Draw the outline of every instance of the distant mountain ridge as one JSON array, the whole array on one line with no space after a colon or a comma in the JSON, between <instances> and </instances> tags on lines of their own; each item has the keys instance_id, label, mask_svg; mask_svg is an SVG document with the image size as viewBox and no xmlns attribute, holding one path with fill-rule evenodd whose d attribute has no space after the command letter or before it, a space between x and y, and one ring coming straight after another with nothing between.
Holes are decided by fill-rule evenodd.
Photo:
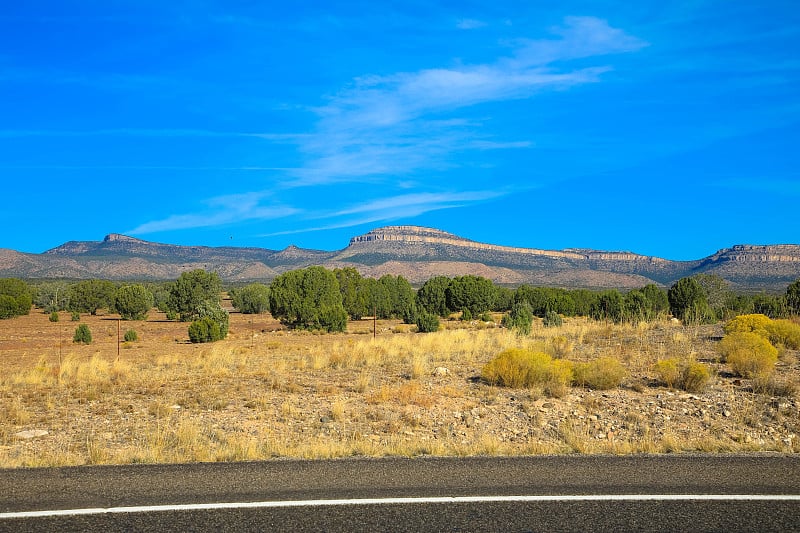
<instances>
[{"instance_id":1,"label":"distant mountain ridge","mask_svg":"<svg viewBox=\"0 0 800 533\"><path fill-rule=\"evenodd\" d=\"M605 251L582 249L548 250L504 246L477 242L438 229L415 226L387 226L353 237L346 248L336 251L311 250L290 246L282 250L248 247L183 246L151 242L119 234L109 234L101 241L71 241L38 255L0 249L0 276L33 279L51 278L133 280L167 280L177 278L182 272L196 268L216 271L227 282L268 281L282 272L311 265L321 265L331 268L353 266L366 276L378 277L384 274L402 275L417 285L435 275L478 274L492 279L497 283L513 285L524 283L546 286L629 289L652 283L668 285L684 276L705 273L720 275L738 289L780 291L800 276L800 244L739 245L719 251L708 257L692 261L675 261L623 251Z\"/></svg>"}]
</instances>

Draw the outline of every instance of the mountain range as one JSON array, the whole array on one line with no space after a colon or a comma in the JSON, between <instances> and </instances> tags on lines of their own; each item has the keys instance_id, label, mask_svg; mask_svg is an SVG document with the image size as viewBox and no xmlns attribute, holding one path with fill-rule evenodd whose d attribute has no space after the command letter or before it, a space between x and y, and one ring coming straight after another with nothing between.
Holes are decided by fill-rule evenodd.
<instances>
[{"instance_id":1,"label":"mountain range","mask_svg":"<svg viewBox=\"0 0 800 533\"><path fill-rule=\"evenodd\" d=\"M476 242L437 229L414 226L386 226L352 238L345 249L334 251L311 250L290 246L282 250L247 247L182 246L150 242L119 234L109 234L101 241L71 241L40 254L24 253L0 248L0 277L18 277L28 279L48 279L171 280L188 270L199 268L217 272L225 282L268 281L283 272L312 265L322 265L329 268L353 266L365 276L376 277L386 274L402 275L417 285L436 275L451 276L473 274L489 278L499 284L512 285L527 284L574 288L635 288L650 283L666 286L683 277L700 273L715 274L727 280L734 289L745 291L783 291L789 283L800 277L800 244L736 245L699 260L677 261L625 252L579 249L547 250L501 246Z\"/></svg>"}]
</instances>

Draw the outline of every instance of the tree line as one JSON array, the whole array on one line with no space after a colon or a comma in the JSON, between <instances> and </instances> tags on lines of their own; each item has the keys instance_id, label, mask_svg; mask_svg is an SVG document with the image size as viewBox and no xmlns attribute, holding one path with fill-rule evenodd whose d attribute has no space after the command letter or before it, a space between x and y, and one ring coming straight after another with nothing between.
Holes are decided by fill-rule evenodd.
<instances>
[{"instance_id":1,"label":"tree line","mask_svg":"<svg viewBox=\"0 0 800 533\"><path fill-rule=\"evenodd\" d=\"M583 316L615 322L637 322L672 316L686 323L709 323L739 315L757 313L773 318L800 315L800 279L790 284L784 294L740 294L730 289L725 280L716 275L702 274L680 279L667 290L652 283L630 291L574 289L520 285L514 289L496 285L489 279L474 275L431 277L416 290L403 276L385 275L377 279L362 276L354 267L327 269L318 265L280 274L268 284L256 283L228 289L233 307L243 313L270 313L289 328L345 331L348 319L357 320L368 315L383 319L396 318L417 326L419 331L436 331L440 319L455 316L463 320L491 320L490 312L503 313L503 325L529 331L533 317L541 317L546 325L559 325L562 317ZM216 273L194 270L182 274L177 280L165 283L116 283L98 279L73 282L44 282L32 285L15 278L0 279L0 319L29 313L34 304L45 312L67 311L94 314L102 309L118 313L125 320L144 320L153 306L165 313L168 319L190 322L189 335L192 342L205 342L225 338L230 318L221 305L222 281Z\"/></svg>"}]
</instances>

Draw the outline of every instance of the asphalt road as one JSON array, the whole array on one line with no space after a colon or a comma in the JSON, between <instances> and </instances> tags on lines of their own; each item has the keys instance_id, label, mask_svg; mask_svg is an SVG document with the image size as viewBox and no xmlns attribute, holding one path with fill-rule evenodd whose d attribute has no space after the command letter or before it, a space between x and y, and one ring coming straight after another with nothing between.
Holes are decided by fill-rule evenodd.
<instances>
[{"instance_id":1,"label":"asphalt road","mask_svg":"<svg viewBox=\"0 0 800 533\"><path fill-rule=\"evenodd\" d=\"M286 461L177 465L152 465L0 470L0 531L350 531L726 531L800 531L800 457L796 456L573 456L506 458L349 459L330 461ZM79 514L49 515L53 510L75 510ZM41 511L36 517L17 514Z\"/></svg>"}]
</instances>

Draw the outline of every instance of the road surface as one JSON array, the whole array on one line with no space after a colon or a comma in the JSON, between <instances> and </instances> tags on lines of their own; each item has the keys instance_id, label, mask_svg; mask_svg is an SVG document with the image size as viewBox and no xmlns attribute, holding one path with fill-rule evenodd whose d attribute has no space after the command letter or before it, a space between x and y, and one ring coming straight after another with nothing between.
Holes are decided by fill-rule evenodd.
<instances>
[{"instance_id":1,"label":"road surface","mask_svg":"<svg viewBox=\"0 0 800 533\"><path fill-rule=\"evenodd\" d=\"M328 461L281 460L266 462L175 465L142 465L0 470L0 531L247 531L726 531L800 531L800 457L776 455L666 455L662 456L556 456L509 458L434 458L348 459Z\"/></svg>"}]
</instances>

